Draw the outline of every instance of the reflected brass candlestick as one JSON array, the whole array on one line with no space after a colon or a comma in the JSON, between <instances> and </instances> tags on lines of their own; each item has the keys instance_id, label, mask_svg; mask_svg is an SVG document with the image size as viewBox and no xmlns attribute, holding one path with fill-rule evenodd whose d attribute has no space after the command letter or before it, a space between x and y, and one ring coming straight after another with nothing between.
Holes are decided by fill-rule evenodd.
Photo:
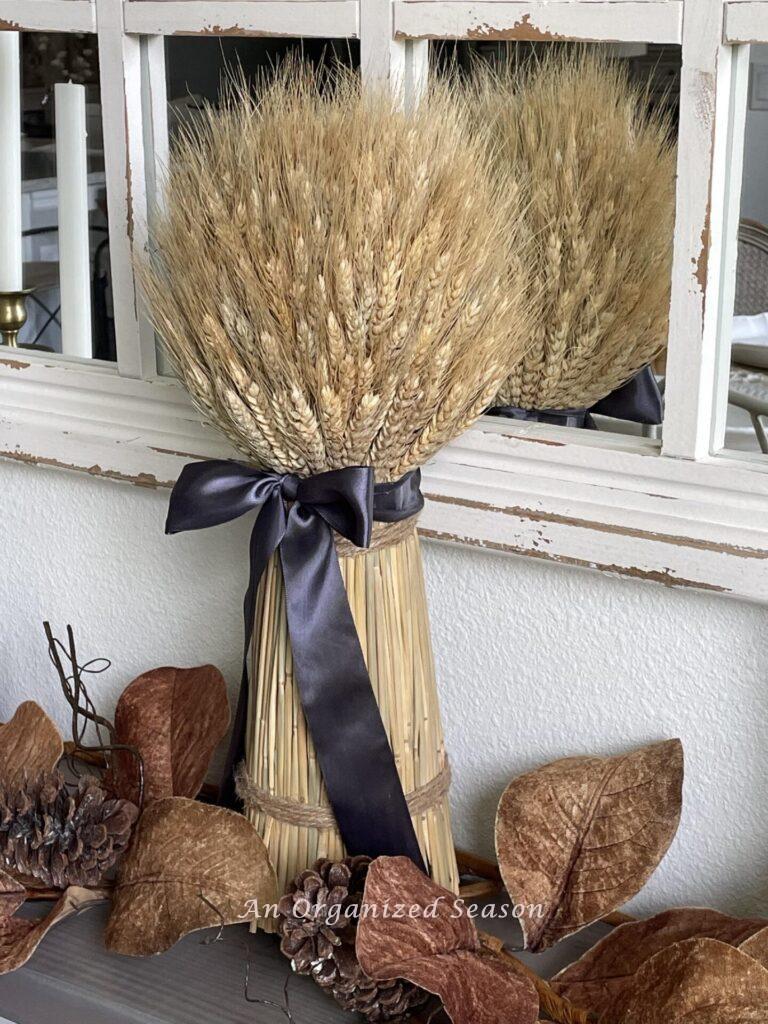
<instances>
[{"instance_id":1,"label":"reflected brass candlestick","mask_svg":"<svg viewBox=\"0 0 768 1024\"><path fill-rule=\"evenodd\" d=\"M17 347L18 334L27 320L26 300L32 289L22 289L17 291L5 292L0 292L0 334L3 344L9 347Z\"/></svg>"}]
</instances>

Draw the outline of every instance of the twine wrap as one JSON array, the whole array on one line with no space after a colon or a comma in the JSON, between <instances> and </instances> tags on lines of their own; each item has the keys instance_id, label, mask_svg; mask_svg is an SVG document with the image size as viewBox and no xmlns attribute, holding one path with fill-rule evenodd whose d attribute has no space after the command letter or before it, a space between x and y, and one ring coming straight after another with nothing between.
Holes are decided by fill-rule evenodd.
<instances>
[{"instance_id":1,"label":"twine wrap","mask_svg":"<svg viewBox=\"0 0 768 1024\"><path fill-rule=\"evenodd\" d=\"M259 809L281 823L307 828L328 829L336 828L337 822L330 806L303 803L288 797L282 797L256 785L248 776L245 762L241 762L236 771L236 786L238 795L248 809ZM406 794L406 802L412 818L431 809L448 794L451 782L451 770L447 759L442 771L426 784Z\"/></svg>"},{"instance_id":2,"label":"twine wrap","mask_svg":"<svg viewBox=\"0 0 768 1024\"><path fill-rule=\"evenodd\" d=\"M406 539L416 528L420 513L416 513L412 516L399 522L388 523L374 522L369 547L362 548L355 545L346 538L336 532L334 535L334 541L338 557L357 557L373 551L384 549L395 545Z\"/></svg>"}]
</instances>

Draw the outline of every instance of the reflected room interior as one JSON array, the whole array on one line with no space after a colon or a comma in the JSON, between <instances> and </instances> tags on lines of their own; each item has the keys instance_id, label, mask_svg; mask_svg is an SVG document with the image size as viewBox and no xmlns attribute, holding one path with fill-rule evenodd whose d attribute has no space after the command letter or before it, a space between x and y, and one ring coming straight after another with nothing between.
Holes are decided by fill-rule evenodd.
<instances>
[{"instance_id":1,"label":"reflected room interior","mask_svg":"<svg viewBox=\"0 0 768 1024\"><path fill-rule=\"evenodd\" d=\"M19 346L87 358L115 360L114 324L109 267L109 243L97 42L95 35L55 33L21 33L18 43L20 70L21 170L21 247L23 288L29 290L26 302L27 319L18 336ZM71 289L73 300L65 299L72 341L62 347L62 289ZM60 214L60 209L70 212L70 222Z\"/></svg>"},{"instance_id":2,"label":"reflected room interior","mask_svg":"<svg viewBox=\"0 0 768 1024\"><path fill-rule=\"evenodd\" d=\"M768 45L752 45L750 49L750 59L738 235L734 309L731 340L731 361L728 394L728 412L724 448L731 450L768 453Z\"/></svg>"}]
</instances>

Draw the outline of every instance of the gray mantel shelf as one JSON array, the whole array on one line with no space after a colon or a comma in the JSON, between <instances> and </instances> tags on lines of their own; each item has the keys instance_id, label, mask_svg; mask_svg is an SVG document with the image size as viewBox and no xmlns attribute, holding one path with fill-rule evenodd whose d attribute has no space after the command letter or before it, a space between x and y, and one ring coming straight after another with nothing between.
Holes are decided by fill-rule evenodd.
<instances>
[{"instance_id":1,"label":"gray mantel shelf","mask_svg":"<svg viewBox=\"0 0 768 1024\"><path fill-rule=\"evenodd\" d=\"M250 959L250 995L282 1004L284 984L290 972L273 936L251 935L244 926L227 927L221 941L204 944L203 940L216 935L215 931L191 934L161 956L139 959L110 954L103 948L102 933L109 907L100 904L53 928L26 966L0 978L0 1024L285 1024L286 1018L279 1009L244 1001L245 962ZM296 1024L339 1024L357 1019L342 1011L307 978L293 977L289 987L291 1010ZM525 954L523 958L540 973L548 976L576 958L609 929L599 925L577 935L538 957ZM510 944L520 943L516 926L506 927L497 922L484 922L481 926L504 936ZM47 905L36 904L23 912L43 913Z\"/></svg>"}]
</instances>

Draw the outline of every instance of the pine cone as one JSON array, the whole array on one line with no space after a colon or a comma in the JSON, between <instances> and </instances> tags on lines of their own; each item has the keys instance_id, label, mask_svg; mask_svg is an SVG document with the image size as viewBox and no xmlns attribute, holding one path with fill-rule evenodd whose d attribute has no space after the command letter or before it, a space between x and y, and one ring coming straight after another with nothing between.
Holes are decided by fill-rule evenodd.
<instances>
[{"instance_id":1,"label":"pine cone","mask_svg":"<svg viewBox=\"0 0 768 1024\"><path fill-rule=\"evenodd\" d=\"M70 793L61 774L57 772L19 790L11 791L0 789L0 855L6 866L20 874L33 877L49 887L63 889L70 885L96 887L127 847L138 812L135 805L126 800L109 799L96 778L88 776L81 779L76 792Z\"/></svg>"},{"instance_id":2,"label":"pine cone","mask_svg":"<svg viewBox=\"0 0 768 1024\"><path fill-rule=\"evenodd\" d=\"M340 862L318 861L313 868L298 875L278 906L281 952L291 960L293 970L300 974L311 975L317 984L329 991L344 1009L363 1014L369 1022L394 1024L407 1020L412 1012L430 999L430 994L402 979L378 983L365 974L355 955L355 938L358 916L356 912L361 903L370 857L353 857Z\"/></svg>"}]
</instances>

